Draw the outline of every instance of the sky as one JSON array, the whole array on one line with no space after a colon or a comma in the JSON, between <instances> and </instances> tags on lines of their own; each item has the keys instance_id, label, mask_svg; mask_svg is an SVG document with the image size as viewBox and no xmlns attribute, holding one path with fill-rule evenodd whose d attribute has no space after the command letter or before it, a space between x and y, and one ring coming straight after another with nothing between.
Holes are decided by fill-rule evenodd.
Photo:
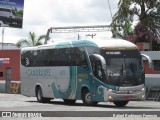
<instances>
[{"instance_id":1,"label":"sky","mask_svg":"<svg viewBox=\"0 0 160 120\"><path fill-rule=\"evenodd\" d=\"M3 9L4 5L7 6L7 7L10 6L10 7L13 7L14 6L15 7L15 6L19 8L23 8L23 5L24 5L24 0L19 0L17 1L17 0L0 0L0 6L2 6ZM14 6L14 5L16 5Z\"/></svg>"},{"instance_id":2,"label":"sky","mask_svg":"<svg viewBox=\"0 0 160 120\"><path fill-rule=\"evenodd\" d=\"M23 25L22 29L18 28L11 28L9 27L5 28L4 33L4 43L15 43L20 40L23 39L27 39L29 31L34 32L38 36L39 36L43 34L46 34L48 29L51 27L75 26L78 26L83 25L81 26L90 25L108 25L110 24L112 20L107 0L24 0L24 6L23 21ZM118 8L118 1L120 0L109 0L111 8L112 14L114 15ZM3 28L1 26L0 31L0 43L2 40L2 30Z\"/></svg>"}]
</instances>

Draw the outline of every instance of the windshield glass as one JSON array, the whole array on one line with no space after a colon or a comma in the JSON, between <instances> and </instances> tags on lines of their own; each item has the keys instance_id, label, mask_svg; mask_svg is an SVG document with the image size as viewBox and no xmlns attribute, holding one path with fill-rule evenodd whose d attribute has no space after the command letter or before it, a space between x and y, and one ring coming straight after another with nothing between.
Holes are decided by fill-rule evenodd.
<instances>
[{"instance_id":1,"label":"windshield glass","mask_svg":"<svg viewBox=\"0 0 160 120\"><path fill-rule=\"evenodd\" d=\"M102 50L101 52L106 61L107 77L106 81L105 82L116 85L121 86L129 86L138 85L144 83L143 69L142 64L141 56L138 50L130 51L110 51Z\"/></svg>"}]
</instances>

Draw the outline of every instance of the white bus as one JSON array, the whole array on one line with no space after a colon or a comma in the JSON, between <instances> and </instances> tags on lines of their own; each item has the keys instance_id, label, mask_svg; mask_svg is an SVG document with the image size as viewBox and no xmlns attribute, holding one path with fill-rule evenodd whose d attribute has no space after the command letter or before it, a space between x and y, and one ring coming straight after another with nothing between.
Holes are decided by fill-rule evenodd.
<instances>
[{"instance_id":1,"label":"white bus","mask_svg":"<svg viewBox=\"0 0 160 120\"><path fill-rule=\"evenodd\" d=\"M4 17L5 18L14 19L15 17L15 13L12 9L6 8L0 8L0 17L3 18Z\"/></svg>"},{"instance_id":2,"label":"white bus","mask_svg":"<svg viewBox=\"0 0 160 120\"><path fill-rule=\"evenodd\" d=\"M95 105L99 102L113 102L117 106L122 107L126 105L130 101L140 101L145 99L145 75L143 65L142 56L137 46L130 42L123 40L118 39L102 40L98 39L96 40L76 40L56 42L52 44L48 44L40 46L34 47L22 48L21 53L21 94L28 96L36 96L39 103L40 102L47 102L54 98L59 98L63 99L66 104L71 104L76 102L76 100L82 100L85 105Z\"/></svg>"}]
</instances>

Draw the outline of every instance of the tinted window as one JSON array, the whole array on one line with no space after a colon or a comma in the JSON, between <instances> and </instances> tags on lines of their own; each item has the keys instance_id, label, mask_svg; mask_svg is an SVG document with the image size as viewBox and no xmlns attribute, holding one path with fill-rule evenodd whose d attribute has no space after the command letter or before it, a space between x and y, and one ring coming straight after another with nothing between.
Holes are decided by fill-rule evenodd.
<instances>
[{"instance_id":1,"label":"tinted window","mask_svg":"<svg viewBox=\"0 0 160 120\"><path fill-rule=\"evenodd\" d=\"M6 9L0 8L0 11L9 12L10 12L10 9Z\"/></svg>"},{"instance_id":2,"label":"tinted window","mask_svg":"<svg viewBox=\"0 0 160 120\"><path fill-rule=\"evenodd\" d=\"M153 61L154 65L154 70L156 71L160 71L160 60L155 60Z\"/></svg>"},{"instance_id":3,"label":"tinted window","mask_svg":"<svg viewBox=\"0 0 160 120\"><path fill-rule=\"evenodd\" d=\"M72 48L66 48L50 49L36 50L32 51L28 51L24 52L21 56L21 61L22 65L27 66L25 67L34 66L32 67L41 66L86 66L87 64L86 56L85 51L83 47L76 47Z\"/></svg>"},{"instance_id":4,"label":"tinted window","mask_svg":"<svg viewBox=\"0 0 160 120\"><path fill-rule=\"evenodd\" d=\"M89 55L98 54L100 54L100 49L96 47L92 47L88 46L87 49Z\"/></svg>"},{"instance_id":5,"label":"tinted window","mask_svg":"<svg viewBox=\"0 0 160 120\"><path fill-rule=\"evenodd\" d=\"M0 72L0 77L3 77L3 72Z\"/></svg>"}]
</instances>

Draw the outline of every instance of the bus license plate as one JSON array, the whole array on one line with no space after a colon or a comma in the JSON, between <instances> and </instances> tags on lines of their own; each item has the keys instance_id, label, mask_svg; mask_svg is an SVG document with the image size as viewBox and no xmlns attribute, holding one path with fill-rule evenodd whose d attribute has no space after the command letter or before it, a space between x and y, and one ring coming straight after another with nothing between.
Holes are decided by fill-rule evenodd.
<instances>
[{"instance_id":1,"label":"bus license plate","mask_svg":"<svg viewBox=\"0 0 160 120\"><path fill-rule=\"evenodd\" d=\"M131 100L133 98L130 96L126 96L125 95L124 100Z\"/></svg>"}]
</instances>

